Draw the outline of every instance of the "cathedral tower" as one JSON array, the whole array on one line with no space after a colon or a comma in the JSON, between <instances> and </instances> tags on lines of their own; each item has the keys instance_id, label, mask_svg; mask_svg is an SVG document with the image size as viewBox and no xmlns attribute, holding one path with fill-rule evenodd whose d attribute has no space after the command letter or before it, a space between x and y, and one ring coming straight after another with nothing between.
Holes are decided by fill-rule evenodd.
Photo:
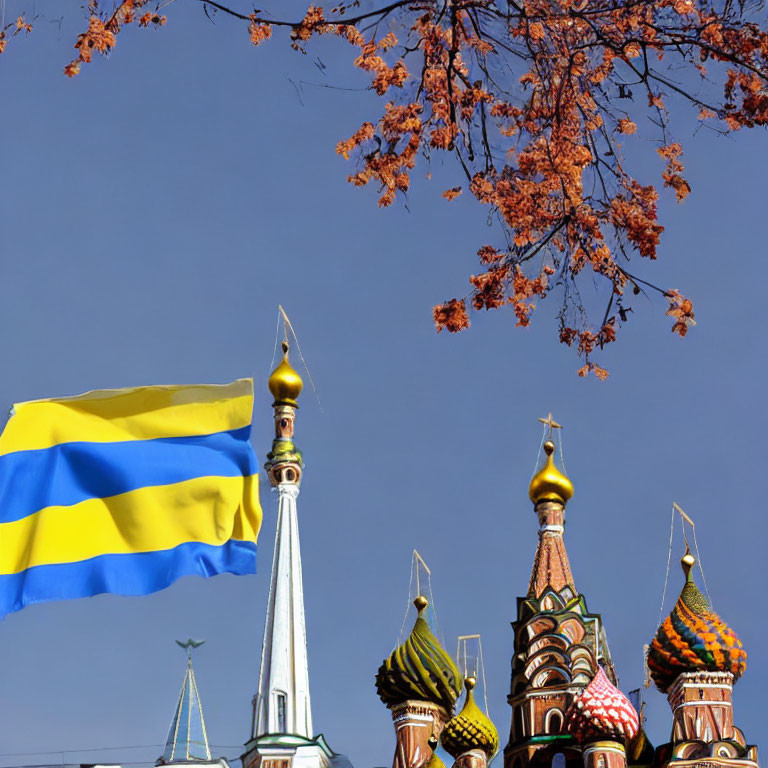
<instances>
[{"instance_id":1,"label":"cathedral tower","mask_svg":"<svg viewBox=\"0 0 768 768\"><path fill-rule=\"evenodd\" d=\"M654 764L657 768L693 768L697 766L711 768L758 768L757 748L747 744L743 733L734 724L732 705L733 684L746 670L746 654L738 637L710 607L709 603L696 586L691 572L696 561L687 549L681 561L685 577L684 586L672 612L659 628L650 648L648 662L651 675L658 689L667 695L673 715L672 741L657 748Z\"/></svg>"},{"instance_id":2,"label":"cathedral tower","mask_svg":"<svg viewBox=\"0 0 768 768\"><path fill-rule=\"evenodd\" d=\"M252 734L243 757L243 768L327 768L334 755L321 735L314 736L310 699L302 573L297 512L297 503L304 466L301 453L294 444L295 418L303 382L288 360L288 343L283 341L283 359L270 376L268 385L273 397L275 436L265 467L271 486L277 492L278 504L277 523L268 606L263 640L258 690L253 702Z\"/></svg>"},{"instance_id":3,"label":"cathedral tower","mask_svg":"<svg viewBox=\"0 0 768 768\"><path fill-rule=\"evenodd\" d=\"M574 491L572 483L555 464L555 445L552 440L553 430L561 428L550 416L543 421L549 432L544 446L545 464L531 479L529 494L539 523L538 542L527 595L518 599L518 616L514 623L514 651L509 702L513 710L509 741L504 751L504 768L562 765L571 768L581 768L583 761L590 768L619 768L626 764L623 743L637 733L637 715L629 702L615 686L617 681L600 616L589 612L585 599L576 588L564 542L566 506ZM591 708L584 706L596 697L607 697L621 705L620 710L632 723L601 723L599 727L585 727ZM584 717L576 717L576 711L584 713Z\"/></svg>"}]
</instances>

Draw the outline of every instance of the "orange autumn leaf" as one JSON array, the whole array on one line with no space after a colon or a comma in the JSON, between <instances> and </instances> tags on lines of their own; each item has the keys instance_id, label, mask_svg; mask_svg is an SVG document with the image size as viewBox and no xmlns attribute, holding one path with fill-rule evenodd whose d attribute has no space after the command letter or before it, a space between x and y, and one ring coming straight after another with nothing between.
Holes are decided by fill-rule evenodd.
<instances>
[{"instance_id":1,"label":"orange autumn leaf","mask_svg":"<svg viewBox=\"0 0 768 768\"><path fill-rule=\"evenodd\" d=\"M633 121L628 118L623 118L617 122L617 127L620 133L627 134L635 134L637 131L637 125Z\"/></svg>"},{"instance_id":2,"label":"orange autumn leaf","mask_svg":"<svg viewBox=\"0 0 768 768\"><path fill-rule=\"evenodd\" d=\"M460 186L445 190L442 194L442 197L449 201L454 199L462 194L462 187Z\"/></svg>"}]
</instances>

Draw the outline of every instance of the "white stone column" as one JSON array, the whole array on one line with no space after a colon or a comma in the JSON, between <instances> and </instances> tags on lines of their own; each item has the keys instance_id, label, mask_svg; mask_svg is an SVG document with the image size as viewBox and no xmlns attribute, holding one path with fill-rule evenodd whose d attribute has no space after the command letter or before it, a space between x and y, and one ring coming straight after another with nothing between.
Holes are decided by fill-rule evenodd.
<instances>
[{"instance_id":1,"label":"white stone column","mask_svg":"<svg viewBox=\"0 0 768 768\"><path fill-rule=\"evenodd\" d=\"M264 634L253 737L282 732L311 739L313 734L310 700L302 573L297 513L298 483L281 482L277 485L278 503L277 526L267 616Z\"/></svg>"}]
</instances>

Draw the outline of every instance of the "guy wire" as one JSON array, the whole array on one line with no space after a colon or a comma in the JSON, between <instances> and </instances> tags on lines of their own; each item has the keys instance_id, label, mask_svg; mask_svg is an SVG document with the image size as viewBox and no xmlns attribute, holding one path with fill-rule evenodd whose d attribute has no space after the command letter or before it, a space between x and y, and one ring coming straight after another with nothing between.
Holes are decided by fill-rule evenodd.
<instances>
[{"instance_id":1,"label":"guy wire","mask_svg":"<svg viewBox=\"0 0 768 768\"><path fill-rule=\"evenodd\" d=\"M280 328L281 315L279 310L277 314L277 319L274 342L273 354L268 373L268 377L274 369Z\"/></svg>"},{"instance_id":2,"label":"guy wire","mask_svg":"<svg viewBox=\"0 0 768 768\"><path fill-rule=\"evenodd\" d=\"M673 506L671 511L670 532L668 551L668 558L663 591L659 611L659 617L657 626L661 625L663 614L663 609L668 583L670 571L672 547L673 540L675 507Z\"/></svg>"},{"instance_id":3,"label":"guy wire","mask_svg":"<svg viewBox=\"0 0 768 768\"><path fill-rule=\"evenodd\" d=\"M562 428L557 431L558 435L559 451L559 456L561 465L563 469L563 473L567 475L567 472L564 459L564 455L562 439Z\"/></svg>"},{"instance_id":4,"label":"guy wire","mask_svg":"<svg viewBox=\"0 0 768 768\"><path fill-rule=\"evenodd\" d=\"M284 327L287 327L290 331L296 344L296 347L301 361L307 374L311 386L319 407L321 413L324 413L324 411L312 376L306 361L301 350L300 344L295 330L282 305L278 305L279 312L282 316L284 323Z\"/></svg>"},{"instance_id":5,"label":"guy wire","mask_svg":"<svg viewBox=\"0 0 768 768\"><path fill-rule=\"evenodd\" d=\"M407 598L405 611L398 639L398 645L403 644L404 632L408 615L410 609L412 588L414 580L414 568L418 568L415 556L415 549L411 559L411 566L409 576L408 598ZM418 570L417 572L417 586L418 584Z\"/></svg>"},{"instance_id":6,"label":"guy wire","mask_svg":"<svg viewBox=\"0 0 768 768\"><path fill-rule=\"evenodd\" d=\"M546 430L546 426L543 426L542 431L542 436L540 441L540 445L536 457L534 467L531 474L531 480L537 472L539 466L540 460L541 451L545 440Z\"/></svg>"},{"instance_id":7,"label":"guy wire","mask_svg":"<svg viewBox=\"0 0 768 768\"><path fill-rule=\"evenodd\" d=\"M693 535L697 561L702 577L703 582L711 610L714 611L714 609L708 588L704 572L703 565L698 546L696 538L696 533L695 526L693 526Z\"/></svg>"},{"instance_id":8,"label":"guy wire","mask_svg":"<svg viewBox=\"0 0 768 768\"><path fill-rule=\"evenodd\" d=\"M479 660L479 664L482 674L483 688L484 702L485 712L488 717L489 713L487 699L487 689L483 654L481 637L478 637Z\"/></svg>"}]
</instances>

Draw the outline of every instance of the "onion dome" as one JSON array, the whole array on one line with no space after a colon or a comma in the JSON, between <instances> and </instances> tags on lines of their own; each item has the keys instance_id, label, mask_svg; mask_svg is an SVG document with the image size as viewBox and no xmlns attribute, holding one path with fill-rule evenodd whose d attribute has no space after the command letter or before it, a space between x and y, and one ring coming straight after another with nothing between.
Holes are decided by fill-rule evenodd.
<instances>
[{"instance_id":1,"label":"onion dome","mask_svg":"<svg viewBox=\"0 0 768 768\"><path fill-rule=\"evenodd\" d=\"M419 613L412 631L404 643L393 651L382 664L376 677L377 694L389 708L411 699L431 702L451 712L460 691L460 673L450 656L442 647L430 629L424 615L429 604L426 597L419 595L413 602Z\"/></svg>"},{"instance_id":2,"label":"onion dome","mask_svg":"<svg viewBox=\"0 0 768 768\"><path fill-rule=\"evenodd\" d=\"M289 363L288 354L289 344L286 341L282 342L283 358L268 379L268 386L270 391L275 399L274 405L287 405L298 407L297 399L303 388L303 382L300 376Z\"/></svg>"},{"instance_id":3,"label":"onion dome","mask_svg":"<svg viewBox=\"0 0 768 768\"><path fill-rule=\"evenodd\" d=\"M598 667L598 672L566 712L564 725L567 732L575 736L579 741L612 740L624 742L633 738L639 730L639 716L627 697L609 681L602 668Z\"/></svg>"},{"instance_id":4,"label":"onion dome","mask_svg":"<svg viewBox=\"0 0 768 768\"><path fill-rule=\"evenodd\" d=\"M465 702L461 712L452 718L443 729L441 736L442 745L449 754L455 758L471 750L479 749L485 752L489 759L499 750L499 738L497 730L492 722L475 702L473 692L476 682L475 677L468 677L465 681L466 695Z\"/></svg>"},{"instance_id":5,"label":"onion dome","mask_svg":"<svg viewBox=\"0 0 768 768\"><path fill-rule=\"evenodd\" d=\"M664 620L651 644L648 656L648 666L652 677L659 691L666 692L681 673L702 671L730 672L737 680L746 669L746 652L737 636L711 608L707 599L701 594L692 577L692 569L696 559L687 550L681 561L686 580L681 593L670 615Z\"/></svg>"},{"instance_id":6,"label":"onion dome","mask_svg":"<svg viewBox=\"0 0 768 768\"><path fill-rule=\"evenodd\" d=\"M571 480L558 470L554 463L553 456L556 447L551 440L547 440L543 447L547 457L544 467L535 474L531 481L529 488L529 497L534 504L543 501L554 501L564 504L573 496L574 488Z\"/></svg>"}]
</instances>

